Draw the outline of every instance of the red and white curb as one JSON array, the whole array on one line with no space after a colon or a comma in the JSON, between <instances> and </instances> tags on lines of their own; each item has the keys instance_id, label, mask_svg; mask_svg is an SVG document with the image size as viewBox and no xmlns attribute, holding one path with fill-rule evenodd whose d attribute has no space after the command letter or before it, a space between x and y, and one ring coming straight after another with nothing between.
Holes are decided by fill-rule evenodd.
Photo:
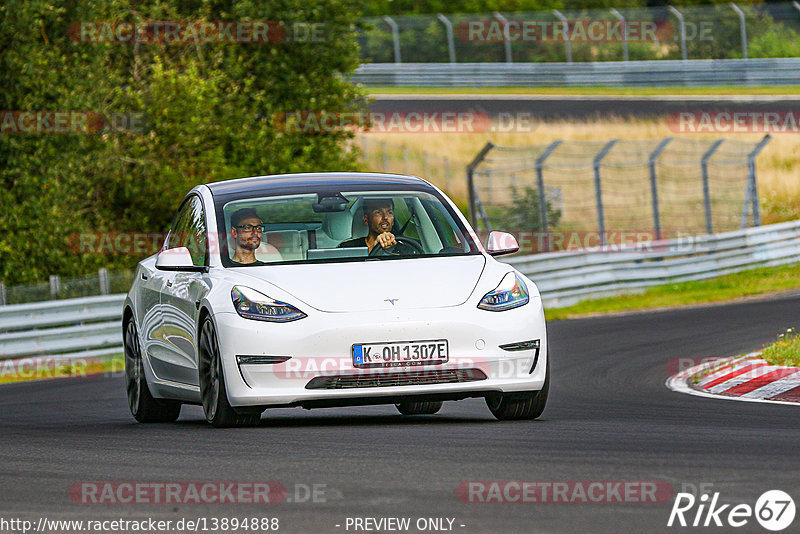
<instances>
[{"instance_id":1,"label":"red and white curb","mask_svg":"<svg viewBox=\"0 0 800 534\"><path fill-rule=\"evenodd\" d=\"M754 402L765 402L796 405L800 402L800 368L772 365L760 358L761 350L742 356L718 359L689 368L668 378L665 386L674 391L699 396Z\"/></svg>"}]
</instances>

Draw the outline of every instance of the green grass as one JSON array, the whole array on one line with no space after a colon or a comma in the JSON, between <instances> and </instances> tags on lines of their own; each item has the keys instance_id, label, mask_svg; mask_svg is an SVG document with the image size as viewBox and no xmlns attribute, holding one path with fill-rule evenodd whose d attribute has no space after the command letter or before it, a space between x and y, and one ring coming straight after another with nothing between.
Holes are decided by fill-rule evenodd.
<instances>
[{"instance_id":1,"label":"green grass","mask_svg":"<svg viewBox=\"0 0 800 534\"><path fill-rule=\"evenodd\" d=\"M713 87L609 87L603 86L593 87L415 87L411 86L397 87L376 87L366 87L369 94L373 95L412 94L467 94L506 94L513 95L517 94L534 95L582 95L611 96L620 95L643 96L678 95L800 95L800 86L758 87L725 86Z\"/></svg>"},{"instance_id":2,"label":"green grass","mask_svg":"<svg viewBox=\"0 0 800 534\"><path fill-rule=\"evenodd\" d=\"M800 367L800 335L793 329L789 329L786 333L778 336L778 341L764 349L761 357L771 365L777 365L795 367Z\"/></svg>"},{"instance_id":3,"label":"green grass","mask_svg":"<svg viewBox=\"0 0 800 534\"><path fill-rule=\"evenodd\" d=\"M545 308L547 320L560 320L596 314L664 308L729 301L752 296L793 289L800 289L800 265L758 268L702 281L684 282L654 286L640 293L584 301L572 306L560 308Z\"/></svg>"}]
</instances>

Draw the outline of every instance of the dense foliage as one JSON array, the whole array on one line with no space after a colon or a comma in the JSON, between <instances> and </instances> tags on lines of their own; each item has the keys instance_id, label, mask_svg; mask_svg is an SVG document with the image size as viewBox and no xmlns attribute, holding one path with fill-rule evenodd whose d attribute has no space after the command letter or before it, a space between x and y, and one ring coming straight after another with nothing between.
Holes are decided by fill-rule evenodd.
<instances>
[{"instance_id":1,"label":"dense foliage","mask_svg":"<svg viewBox=\"0 0 800 534\"><path fill-rule=\"evenodd\" d=\"M196 184L244 176L306 170L346 170L356 168L356 154L347 150L348 134L340 131L314 135L286 134L272 120L286 110L351 110L364 100L346 76L360 63L353 25L359 17L356 0L245 0L145 2L126 0L6 0L0 7L0 111L96 111L106 117L131 116L144 124L121 123L96 133L0 133L0 280L10 284L47 278L48 274L74 275L105 266L113 269L134 266L142 254L90 254L75 246L78 234L88 232L162 232L168 227L183 195ZM78 21L225 21L282 21L290 28L294 22L324 22L316 39L261 43L165 43L85 42L69 30Z\"/></svg>"}]
</instances>

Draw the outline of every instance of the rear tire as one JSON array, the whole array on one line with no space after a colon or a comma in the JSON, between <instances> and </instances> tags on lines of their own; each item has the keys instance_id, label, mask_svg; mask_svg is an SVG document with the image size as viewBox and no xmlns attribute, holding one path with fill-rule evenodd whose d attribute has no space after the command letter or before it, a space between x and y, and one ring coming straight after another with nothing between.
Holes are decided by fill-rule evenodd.
<instances>
[{"instance_id":1,"label":"rear tire","mask_svg":"<svg viewBox=\"0 0 800 534\"><path fill-rule=\"evenodd\" d=\"M263 409L257 407L251 408L233 408L228 401L225 383L224 372L215 328L212 319L208 317L202 323L199 347L199 378L202 402L206 420L215 427L234 427L255 426L259 424Z\"/></svg>"},{"instance_id":2,"label":"rear tire","mask_svg":"<svg viewBox=\"0 0 800 534\"><path fill-rule=\"evenodd\" d=\"M549 392L550 372L549 362L547 362L545 380L542 389L538 391L501 394L494 394L486 397L486 402L489 409L494 416L499 420L530 420L538 418L544 410L546 405Z\"/></svg>"},{"instance_id":3,"label":"rear tire","mask_svg":"<svg viewBox=\"0 0 800 534\"><path fill-rule=\"evenodd\" d=\"M135 419L141 423L158 423L173 422L177 420L180 415L181 405L178 401L155 399L150 392L146 379L140 345L135 323L132 317L127 320L124 329L124 343L126 390L129 408Z\"/></svg>"},{"instance_id":4,"label":"rear tire","mask_svg":"<svg viewBox=\"0 0 800 534\"><path fill-rule=\"evenodd\" d=\"M437 413L441 408L444 402L440 401L402 401L404 402L394 404L402 415L428 415Z\"/></svg>"}]
</instances>

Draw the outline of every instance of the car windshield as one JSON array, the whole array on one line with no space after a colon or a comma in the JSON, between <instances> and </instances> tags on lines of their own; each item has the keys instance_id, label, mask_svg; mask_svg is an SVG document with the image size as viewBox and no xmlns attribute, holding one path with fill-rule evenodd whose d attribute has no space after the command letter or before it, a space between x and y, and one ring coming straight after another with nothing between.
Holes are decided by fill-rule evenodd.
<instances>
[{"instance_id":1,"label":"car windshield","mask_svg":"<svg viewBox=\"0 0 800 534\"><path fill-rule=\"evenodd\" d=\"M437 195L422 191L383 191L331 191L230 200L223 205L218 223L227 231L220 250L224 267L232 267L287 263L309 263L398 259L476 254L480 253L477 245L459 219Z\"/></svg>"}]
</instances>

